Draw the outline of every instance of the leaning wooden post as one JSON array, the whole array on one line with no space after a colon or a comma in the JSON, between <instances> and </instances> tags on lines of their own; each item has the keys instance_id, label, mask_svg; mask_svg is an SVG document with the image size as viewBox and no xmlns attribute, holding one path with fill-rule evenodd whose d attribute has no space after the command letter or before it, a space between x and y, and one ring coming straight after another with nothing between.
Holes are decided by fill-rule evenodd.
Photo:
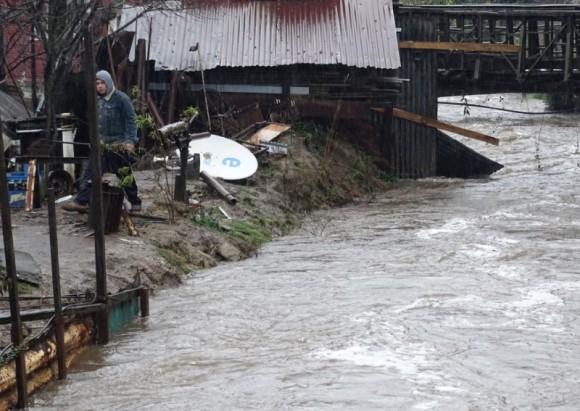
<instances>
[{"instance_id":1,"label":"leaning wooden post","mask_svg":"<svg viewBox=\"0 0 580 411\"><path fill-rule=\"evenodd\" d=\"M66 354L64 340L64 321L62 315L61 290L60 277L58 243L54 188L50 187L47 192L48 196L48 210L49 232L51 256L52 276L52 280L55 315L55 340L57 349L58 379L65 379L67 374L66 361Z\"/></svg>"},{"instance_id":2,"label":"leaning wooden post","mask_svg":"<svg viewBox=\"0 0 580 411\"><path fill-rule=\"evenodd\" d=\"M6 174L6 162L2 135L3 131L2 119L0 117L0 198L3 236L5 256L5 264L9 295L10 302L11 324L11 336L14 349L18 350L15 360L15 367L18 399L17 402L17 408L25 408L27 405L27 392L26 369L24 352L19 350L22 340L22 325L20 315L17 278L12 230L11 216L7 181Z\"/></svg>"},{"instance_id":3,"label":"leaning wooden post","mask_svg":"<svg viewBox=\"0 0 580 411\"><path fill-rule=\"evenodd\" d=\"M95 236L96 284L96 294L97 302L105 304L105 309L97 314L98 343L105 344L109 341L108 314L107 277L106 273L104 227L102 191L101 158L101 150L98 132L98 126L96 92L95 84L96 80L96 74L94 58L93 37L89 28L84 31L84 60L85 86L87 93L87 118L89 129L89 139L91 148L90 163L93 173L91 202L90 206L94 224Z\"/></svg>"},{"instance_id":4,"label":"leaning wooden post","mask_svg":"<svg viewBox=\"0 0 580 411\"><path fill-rule=\"evenodd\" d=\"M141 316L144 317L149 316L149 289L145 287L141 287L139 291L140 305Z\"/></svg>"}]
</instances>

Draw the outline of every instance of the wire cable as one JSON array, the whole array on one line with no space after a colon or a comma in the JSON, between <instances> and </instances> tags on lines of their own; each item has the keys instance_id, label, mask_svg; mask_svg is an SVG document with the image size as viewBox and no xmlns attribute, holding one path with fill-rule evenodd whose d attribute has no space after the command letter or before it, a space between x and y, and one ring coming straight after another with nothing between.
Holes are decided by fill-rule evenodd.
<instances>
[{"instance_id":1,"label":"wire cable","mask_svg":"<svg viewBox=\"0 0 580 411\"><path fill-rule=\"evenodd\" d=\"M470 107L482 108L487 109L501 111L519 114L532 115L549 115L560 114L571 113L575 111L575 109L564 110L560 111L555 111L533 112L515 110L497 107L488 106L476 104L470 104L455 102L450 102L438 101L438 104L443 105L448 105Z\"/></svg>"}]
</instances>

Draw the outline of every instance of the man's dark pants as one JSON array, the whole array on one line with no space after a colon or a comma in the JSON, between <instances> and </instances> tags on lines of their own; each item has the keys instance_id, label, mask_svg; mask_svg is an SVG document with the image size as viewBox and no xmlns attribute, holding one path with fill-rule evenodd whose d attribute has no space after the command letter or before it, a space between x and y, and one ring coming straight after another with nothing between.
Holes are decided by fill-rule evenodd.
<instances>
[{"instance_id":1,"label":"man's dark pants","mask_svg":"<svg viewBox=\"0 0 580 411\"><path fill-rule=\"evenodd\" d=\"M114 173L121 179L125 176L119 175L119 170L125 167L130 167L135 162L135 158L133 154L126 151L116 151L104 150L101 156L101 169L103 174L108 173ZM76 201L80 204L85 205L89 203L91 190L90 184L93 179L93 168L90 164L85 168L81 178L80 189L76 196ZM123 188L128 200L132 205L141 204L141 201L138 196L138 190L134 177L131 185ZM132 175L130 170L128 175Z\"/></svg>"}]
</instances>

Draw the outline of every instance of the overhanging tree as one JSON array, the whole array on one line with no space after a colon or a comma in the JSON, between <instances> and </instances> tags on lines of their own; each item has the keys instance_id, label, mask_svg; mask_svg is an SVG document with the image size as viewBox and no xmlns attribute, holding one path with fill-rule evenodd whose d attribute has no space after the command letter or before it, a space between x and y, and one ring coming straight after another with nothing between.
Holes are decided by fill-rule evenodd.
<instances>
[{"instance_id":1,"label":"overhanging tree","mask_svg":"<svg viewBox=\"0 0 580 411\"><path fill-rule=\"evenodd\" d=\"M56 123L56 110L60 96L66 85L71 68L82 52L82 37L85 30L90 29L98 40L107 35L108 23L115 17L124 1L115 0L30 0L26 1L6 0L0 3L0 27L12 26L11 41L4 43L6 55L14 47L20 46L22 49L16 61L6 65L5 70L9 73L21 64L40 58L44 60L43 84L44 90L47 137L52 139ZM154 10L164 9L176 3L169 1L147 1L142 13ZM27 42L34 44L34 38L41 42L39 47L26 47Z\"/></svg>"}]
</instances>

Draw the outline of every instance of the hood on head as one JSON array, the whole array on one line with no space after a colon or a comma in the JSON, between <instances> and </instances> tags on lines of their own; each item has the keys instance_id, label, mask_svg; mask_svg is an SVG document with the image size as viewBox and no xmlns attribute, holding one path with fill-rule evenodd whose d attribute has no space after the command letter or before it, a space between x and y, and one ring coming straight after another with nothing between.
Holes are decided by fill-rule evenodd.
<instances>
[{"instance_id":1,"label":"hood on head","mask_svg":"<svg viewBox=\"0 0 580 411\"><path fill-rule=\"evenodd\" d=\"M105 70L101 70L96 73L96 79L99 80L103 81L106 85L106 94L107 96L113 92L115 88L112 78L109 72Z\"/></svg>"}]
</instances>

